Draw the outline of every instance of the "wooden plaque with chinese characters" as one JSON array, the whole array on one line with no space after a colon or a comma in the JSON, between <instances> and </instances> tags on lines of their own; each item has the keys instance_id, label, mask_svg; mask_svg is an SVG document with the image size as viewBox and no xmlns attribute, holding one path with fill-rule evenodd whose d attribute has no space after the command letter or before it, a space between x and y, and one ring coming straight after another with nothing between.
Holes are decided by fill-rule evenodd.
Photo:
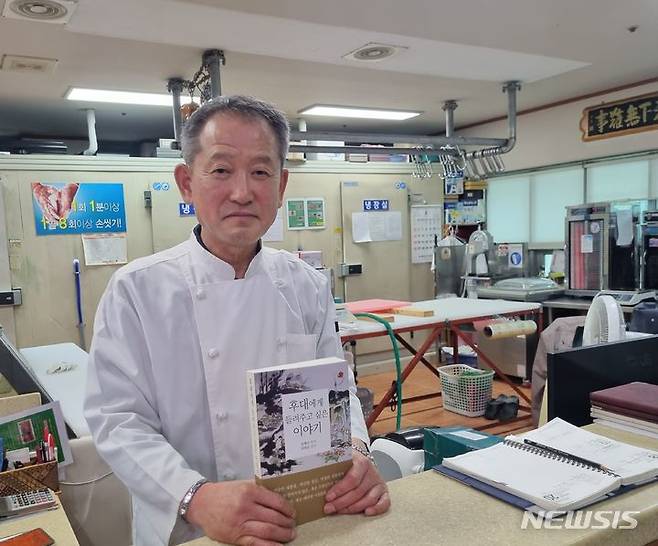
<instances>
[{"instance_id":1,"label":"wooden plaque with chinese characters","mask_svg":"<svg viewBox=\"0 0 658 546\"><path fill-rule=\"evenodd\" d=\"M352 465L349 377L346 362L340 358L331 357L247 371L247 379L254 472L257 483L279 493L291 502L296 511L296 522L299 524L323 517L326 491L342 477Z\"/></svg>"},{"instance_id":2,"label":"wooden plaque with chinese characters","mask_svg":"<svg viewBox=\"0 0 658 546\"><path fill-rule=\"evenodd\" d=\"M620 136L658 129L658 92L648 94L590 107L584 109L580 124L583 141L597 140Z\"/></svg>"}]
</instances>

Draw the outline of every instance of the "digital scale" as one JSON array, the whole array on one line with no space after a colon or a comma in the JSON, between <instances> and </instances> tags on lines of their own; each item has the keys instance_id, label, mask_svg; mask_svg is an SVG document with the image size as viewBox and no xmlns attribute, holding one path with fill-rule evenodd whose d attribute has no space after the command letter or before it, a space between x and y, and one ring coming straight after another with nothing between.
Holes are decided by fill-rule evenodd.
<instances>
[{"instance_id":1,"label":"digital scale","mask_svg":"<svg viewBox=\"0 0 658 546\"><path fill-rule=\"evenodd\" d=\"M598 292L597 296L602 295L608 295L612 297L621 305L634 306L644 301L650 300L655 301L656 299L656 291L652 290L642 291L626 291L605 290Z\"/></svg>"}]
</instances>

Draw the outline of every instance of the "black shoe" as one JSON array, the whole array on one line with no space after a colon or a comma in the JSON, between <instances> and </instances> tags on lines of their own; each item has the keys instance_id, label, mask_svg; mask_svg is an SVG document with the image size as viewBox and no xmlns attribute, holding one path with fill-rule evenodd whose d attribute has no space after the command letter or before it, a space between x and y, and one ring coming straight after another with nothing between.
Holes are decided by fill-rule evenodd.
<instances>
[{"instance_id":1,"label":"black shoe","mask_svg":"<svg viewBox=\"0 0 658 546\"><path fill-rule=\"evenodd\" d=\"M486 419L493 420L497 419L502 406L504 404L506 396L502 394L495 399L491 399L487 404L485 410L484 416Z\"/></svg>"},{"instance_id":2,"label":"black shoe","mask_svg":"<svg viewBox=\"0 0 658 546\"><path fill-rule=\"evenodd\" d=\"M519 400L517 396L513 395L511 396L506 396L503 404L502 404L498 413L498 419L501 421L505 421L510 420L518 416Z\"/></svg>"}]
</instances>

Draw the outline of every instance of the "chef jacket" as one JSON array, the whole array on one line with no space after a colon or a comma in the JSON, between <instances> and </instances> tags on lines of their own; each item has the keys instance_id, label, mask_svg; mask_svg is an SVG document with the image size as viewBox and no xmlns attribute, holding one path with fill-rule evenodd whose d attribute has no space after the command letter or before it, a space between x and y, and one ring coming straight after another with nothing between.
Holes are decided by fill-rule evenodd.
<instances>
[{"instance_id":1,"label":"chef jacket","mask_svg":"<svg viewBox=\"0 0 658 546\"><path fill-rule=\"evenodd\" d=\"M176 544L201 536L202 531L182 520L176 512L187 490L202 477L215 481L253 479L249 417L245 370L330 356L344 357L335 328L335 310L327 278L288 252L261 247L251 262L243 279L235 279L234 268L209 252L193 234L187 241L170 249L131 262L113 275L98 307L90 356L84 412L99 452L131 492L133 507L133 539L135 546ZM350 369L352 435L368 443L367 431Z\"/></svg>"}]
</instances>

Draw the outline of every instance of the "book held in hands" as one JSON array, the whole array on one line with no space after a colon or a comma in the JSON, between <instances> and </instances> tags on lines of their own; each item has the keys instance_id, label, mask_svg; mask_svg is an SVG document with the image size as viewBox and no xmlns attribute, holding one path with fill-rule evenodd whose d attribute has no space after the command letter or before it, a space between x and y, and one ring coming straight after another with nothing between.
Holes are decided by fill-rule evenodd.
<instances>
[{"instance_id":1,"label":"book held in hands","mask_svg":"<svg viewBox=\"0 0 658 546\"><path fill-rule=\"evenodd\" d=\"M296 512L297 524L324 517L325 496L328 489L343 477L352 464L350 404L348 371L346 361L335 357L319 359L264 368L248 370L247 376L254 471L257 483L279 493L291 502Z\"/></svg>"}]
</instances>

